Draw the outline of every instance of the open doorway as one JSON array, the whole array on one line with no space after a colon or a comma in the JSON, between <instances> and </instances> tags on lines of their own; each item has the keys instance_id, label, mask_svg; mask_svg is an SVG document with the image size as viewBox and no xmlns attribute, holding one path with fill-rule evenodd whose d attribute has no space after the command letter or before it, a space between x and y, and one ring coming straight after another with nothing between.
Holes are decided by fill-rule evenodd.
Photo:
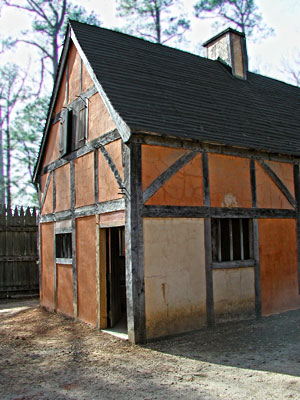
<instances>
[{"instance_id":1,"label":"open doorway","mask_svg":"<svg viewBox=\"0 0 300 400\"><path fill-rule=\"evenodd\" d=\"M125 231L124 227L116 227L112 228L108 228L106 237L107 239L106 243L107 261L107 325L108 329L120 333L127 335L127 324L126 301L126 284L125 261Z\"/></svg>"}]
</instances>

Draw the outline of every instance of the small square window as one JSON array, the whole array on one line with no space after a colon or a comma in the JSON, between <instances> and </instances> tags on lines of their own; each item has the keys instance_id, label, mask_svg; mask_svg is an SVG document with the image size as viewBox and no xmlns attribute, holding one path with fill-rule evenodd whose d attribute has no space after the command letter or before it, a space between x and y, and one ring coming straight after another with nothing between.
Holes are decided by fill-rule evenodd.
<instances>
[{"instance_id":1,"label":"small square window","mask_svg":"<svg viewBox=\"0 0 300 400\"><path fill-rule=\"evenodd\" d=\"M251 240L252 236L252 227L251 220L246 218L234 218L230 219L226 218L212 218L211 222L212 242L212 262L223 262L234 261L247 260L252 258Z\"/></svg>"},{"instance_id":2,"label":"small square window","mask_svg":"<svg viewBox=\"0 0 300 400\"><path fill-rule=\"evenodd\" d=\"M56 258L72 258L72 233L59 233L61 234L56 234Z\"/></svg>"}]
</instances>

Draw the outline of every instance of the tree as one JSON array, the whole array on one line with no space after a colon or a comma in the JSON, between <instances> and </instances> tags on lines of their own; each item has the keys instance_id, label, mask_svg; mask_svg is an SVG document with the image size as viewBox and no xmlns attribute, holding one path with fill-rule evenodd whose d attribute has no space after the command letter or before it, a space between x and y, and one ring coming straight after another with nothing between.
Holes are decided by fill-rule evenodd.
<instances>
[{"instance_id":1,"label":"tree","mask_svg":"<svg viewBox=\"0 0 300 400\"><path fill-rule=\"evenodd\" d=\"M9 207L11 204L11 154L12 150L11 141L11 122L13 117L13 113L18 101L23 101L26 97L26 93L25 82L27 77L27 73L22 73L17 65L13 64L9 64L0 69L0 204L6 203ZM5 139L5 146L3 146L3 139ZM4 150L5 152L5 166L4 163ZM4 172L4 166L5 168L5 175Z\"/></svg>"},{"instance_id":2,"label":"tree","mask_svg":"<svg viewBox=\"0 0 300 400\"><path fill-rule=\"evenodd\" d=\"M38 153L41 139L41 134L44 128L49 101L48 97L40 97L26 103L22 109L18 110L14 119L11 130L12 145L14 152L13 156L14 172L14 178L12 182L15 200L21 198L24 200L24 195L32 206L33 205L37 204L37 192L35 187L33 184L33 178L34 168Z\"/></svg>"},{"instance_id":3,"label":"tree","mask_svg":"<svg viewBox=\"0 0 300 400\"><path fill-rule=\"evenodd\" d=\"M300 51L298 51L294 57L293 61L292 62L285 59L282 60L282 72L286 74L287 78L288 81L293 84L300 87Z\"/></svg>"},{"instance_id":4,"label":"tree","mask_svg":"<svg viewBox=\"0 0 300 400\"><path fill-rule=\"evenodd\" d=\"M178 0L117 0L118 8L117 6L118 15L127 19L130 25L126 29L127 33L132 33L158 43L165 43L175 38L180 41L183 37L184 33L190 28L190 21L185 18L182 14L176 15L175 12L178 11L174 9L181 4ZM172 9L174 13L170 15Z\"/></svg>"},{"instance_id":5,"label":"tree","mask_svg":"<svg viewBox=\"0 0 300 400\"><path fill-rule=\"evenodd\" d=\"M266 27L263 23L263 19L261 13L259 12L254 0L199 0L194 6L196 18L206 18L208 15L212 18L221 19L223 25L230 23L237 29L243 32L249 37L258 37L259 35L265 37L273 33L273 29ZM202 17L202 15L206 15L206 17Z\"/></svg>"},{"instance_id":6,"label":"tree","mask_svg":"<svg viewBox=\"0 0 300 400\"><path fill-rule=\"evenodd\" d=\"M40 89L43 82L45 70L47 70L47 65L50 61L50 73L54 81L58 65L59 55L59 50L61 46L68 18L91 24L100 25L100 22L94 13L88 15L85 9L80 6L74 5L67 0L18 0L16 3L12 0L3 0L5 5L23 10L32 15L32 30L21 33L24 38L17 41L23 43L36 47L40 53L41 68Z\"/></svg>"}]
</instances>

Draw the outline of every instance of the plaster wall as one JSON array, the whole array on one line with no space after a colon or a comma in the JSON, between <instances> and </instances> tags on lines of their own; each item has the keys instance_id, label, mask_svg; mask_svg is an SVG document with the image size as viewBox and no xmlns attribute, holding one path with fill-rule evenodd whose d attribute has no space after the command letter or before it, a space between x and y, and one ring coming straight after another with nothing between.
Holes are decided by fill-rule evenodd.
<instances>
[{"instance_id":1,"label":"plaster wall","mask_svg":"<svg viewBox=\"0 0 300 400\"><path fill-rule=\"evenodd\" d=\"M57 311L69 316L73 317L74 314L73 309L73 282L72 265L66 265L56 264L57 272Z\"/></svg>"},{"instance_id":2,"label":"plaster wall","mask_svg":"<svg viewBox=\"0 0 300 400\"><path fill-rule=\"evenodd\" d=\"M55 170L56 195L56 212L57 212L70 209L71 204L70 197L70 165L69 163Z\"/></svg>"},{"instance_id":3,"label":"plaster wall","mask_svg":"<svg viewBox=\"0 0 300 400\"><path fill-rule=\"evenodd\" d=\"M93 204L95 200L94 193L94 152L89 153L76 159L75 160L75 203L76 207L79 207L91 204Z\"/></svg>"},{"instance_id":4,"label":"plaster wall","mask_svg":"<svg viewBox=\"0 0 300 400\"><path fill-rule=\"evenodd\" d=\"M263 315L268 315L298 308L300 307L300 297L298 293L298 268L297 251L296 228L296 221L292 219L261 219L259 222L259 233L260 249L261 287L262 309Z\"/></svg>"},{"instance_id":5,"label":"plaster wall","mask_svg":"<svg viewBox=\"0 0 300 400\"><path fill-rule=\"evenodd\" d=\"M45 199L41 212L42 215L52 213L53 211L53 176L50 177L50 182L47 190ZM42 179L46 182L47 182L46 176L45 179L46 180ZM43 193L45 193L45 187L44 185L44 189ZM47 177L48 179L48 175L47 173Z\"/></svg>"},{"instance_id":6,"label":"plaster wall","mask_svg":"<svg viewBox=\"0 0 300 400\"><path fill-rule=\"evenodd\" d=\"M123 196L118 185L114 176L106 160L100 150L98 150L98 161L99 159L98 168L99 196L99 202L103 202L116 199L122 198ZM109 154L116 166L122 179L124 179L124 169L122 163L122 155L121 140L117 140L105 146L105 148Z\"/></svg>"},{"instance_id":7,"label":"plaster wall","mask_svg":"<svg viewBox=\"0 0 300 400\"><path fill-rule=\"evenodd\" d=\"M185 206L203 206L203 188L202 165L202 155L198 154L197 156L182 168L167 181L146 203L148 205L162 205Z\"/></svg>"},{"instance_id":8,"label":"plaster wall","mask_svg":"<svg viewBox=\"0 0 300 400\"><path fill-rule=\"evenodd\" d=\"M78 318L86 322L96 325L97 308L96 287L96 219L95 215L90 217L85 217L76 219L76 251L77 273L77 284L78 290L77 294L78 308Z\"/></svg>"},{"instance_id":9,"label":"plaster wall","mask_svg":"<svg viewBox=\"0 0 300 400\"><path fill-rule=\"evenodd\" d=\"M204 240L204 219L174 218L163 219L157 218L144 218L143 224L144 242L145 303L146 309L146 326L147 338L151 338L168 335L200 328L206 324L206 294Z\"/></svg>"},{"instance_id":10,"label":"plaster wall","mask_svg":"<svg viewBox=\"0 0 300 400\"><path fill-rule=\"evenodd\" d=\"M54 223L46 223L40 224L41 234L41 288L40 299L41 305L48 308L53 310L55 308L54 293Z\"/></svg>"},{"instance_id":11,"label":"plaster wall","mask_svg":"<svg viewBox=\"0 0 300 400\"><path fill-rule=\"evenodd\" d=\"M271 178L260 165L256 162L255 164L256 168L256 175L257 197L257 203L258 207L265 208L293 209L293 207ZM268 164L274 171L288 188L294 196L294 187L292 165L281 163L273 163L269 162Z\"/></svg>"},{"instance_id":12,"label":"plaster wall","mask_svg":"<svg viewBox=\"0 0 300 400\"><path fill-rule=\"evenodd\" d=\"M213 154L209 154L208 160L209 168L210 194L211 207L240 207L251 208L252 206L249 159L231 156Z\"/></svg>"},{"instance_id":13,"label":"plaster wall","mask_svg":"<svg viewBox=\"0 0 300 400\"><path fill-rule=\"evenodd\" d=\"M116 129L115 123L113 121L110 115L99 94L100 93L96 93L89 99L88 122L89 129L88 136L88 142L112 130Z\"/></svg>"},{"instance_id":14,"label":"plaster wall","mask_svg":"<svg viewBox=\"0 0 300 400\"><path fill-rule=\"evenodd\" d=\"M60 127L60 122L58 122L51 126L45 151L44 154L43 167L58 159L59 155L59 147Z\"/></svg>"},{"instance_id":15,"label":"plaster wall","mask_svg":"<svg viewBox=\"0 0 300 400\"><path fill-rule=\"evenodd\" d=\"M88 89L94 85L94 83L92 79L83 62L82 63L82 70L81 68L82 74L81 76L82 80L82 92L86 91Z\"/></svg>"},{"instance_id":16,"label":"plaster wall","mask_svg":"<svg viewBox=\"0 0 300 400\"><path fill-rule=\"evenodd\" d=\"M218 269L213 271L213 282L214 304L214 310L217 323L225 320L240 319L240 318L244 319L248 317L253 317L255 313L255 295L254 272L254 267L247 268Z\"/></svg>"},{"instance_id":17,"label":"plaster wall","mask_svg":"<svg viewBox=\"0 0 300 400\"><path fill-rule=\"evenodd\" d=\"M74 45L75 44L72 44L69 51L68 60L68 80L69 94L68 103L69 103L75 100L80 93L80 69L81 59Z\"/></svg>"}]
</instances>

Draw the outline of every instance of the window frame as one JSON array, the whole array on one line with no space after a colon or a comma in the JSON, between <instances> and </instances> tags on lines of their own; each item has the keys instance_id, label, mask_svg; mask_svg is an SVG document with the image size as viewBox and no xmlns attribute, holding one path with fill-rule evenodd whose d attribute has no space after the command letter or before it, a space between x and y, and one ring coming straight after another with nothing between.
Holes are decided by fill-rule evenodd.
<instances>
[{"instance_id":1,"label":"window frame","mask_svg":"<svg viewBox=\"0 0 300 400\"><path fill-rule=\"evenodd\" d=\"M88 131L88 114L89 116L88 107L89 101L87 97L78 96L76 100L66 107L61 110L60 121L60 132L59 153L60 159L67 155L79 149L85 145L87 141ZM83 122L79 123L81 119Z\"/></svg>"},{"instance_id":2,"label":"window frame","mask_svg":"<svg viewBox=\"0 0 300 400\"><path fill-rule=\"evenodd\" d=\"M60 229L56 228L55 231L55 252L56 264L72 264L73 262L73 252L72 233L72 229L71 229L67 227L66 228L62 228ZM66 234L70 235L71 241L71 257L58 257L57 254L57 236L60 235L66 235Z\"/></svg>"},{"instance_id":3,"label":"window frame","mask_svg":"<svg viewBox=\"0 0 300 400\"><path fill-rule=\"evenodd\" d=\"M212 264L213 268L233 268L250 267L255 265L255 262L253 254L253 219L249 218L226 218L211 218L211 250ZM222 238L221 229L222 221L228 221L229 236L228 243L225 244L225 246L229 246L229 260L222 260ZM240 259L234 258L234 248L233 227L232 220L239 220L239 235L240 255ZM244 231L243 220L248 221L248 231L247 235L248 239L248 243L245 244L244 239ZM248 246L249 258L245 258L245 245ZM213 229L213 224L217 224L217 229ZM227 250L228 253L228 247Z\"/></svg>"}]
</instances>

